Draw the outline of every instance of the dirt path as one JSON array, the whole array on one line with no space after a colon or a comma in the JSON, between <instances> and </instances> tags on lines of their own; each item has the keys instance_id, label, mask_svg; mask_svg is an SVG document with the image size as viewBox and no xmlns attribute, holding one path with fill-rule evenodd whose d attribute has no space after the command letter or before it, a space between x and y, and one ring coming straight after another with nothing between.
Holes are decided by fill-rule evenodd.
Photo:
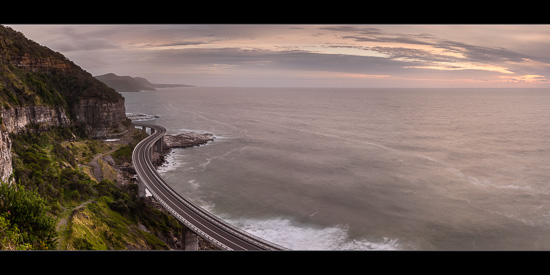
<instances>
[{"instance_id":1,"label":"dirt path","mask_svg":"<svg viewBox=\"0 0 550 275\"><path fill-rule=\"evenodd\" d=\"M65 217L60 218L56 226L56 231L61 233L62 227L64 231L64 228L67 224L68 218L72 216L75 212L81 209L91 202L93 202L93 199L89 199L91 200L86 201L75 207L70 210L70 214L69 214ZM60 246L64 243L64 238L63 234L59 234L58 249L64 249Z\"/></svg>"},{"instance_id":2,"label":"dirt path","mask_svg":"<svg viewBox=\"0 0 550 275\"><path fill-rule=\"evenodd\" d=\"M77 206L73 208L72 207L71 213L78 210L82 208L94 200L91 199L89 200L84 202ZM64 217L59 220L57 224L57 228L58 232L61 227L66 225L68 218L69 217Z\"/></svg>"},{"instance_id":3,"label":"dirt path","mask_svg":"<svg viewBox=\"0 0 550 275\"><path fill-rule=\"evenodd\" d=\"M102 168L98 160L101 158L104 162L103 158L104 156L109 154L117 150L119 148L116 148L109 151L99 154L95 155L92 161L88 164L91 168L91 171L97 182L99 182L104 179Z\"/></svg>"},{"instance_id":4,"label":"dirt path","mask_svg":"<svg viewBox=\"0 0 550 275\"><path fill-rule=\"evenodd\" d=\"M119 148L116 148L106 152L95 155L92 161L87 165L91 167L91 171L98 183L103 179L103 172L100 165L98 160L106 155L111 153L117 150ZM69 213L65 217L61 217L58 222L56 226L58 232L60 232L67 224L68 219L71 217L74 212L80 210L88 204L94 200L90 199L73 208L69 211L65 211L65 213ZM59 240L59 244L63 243L63 240ZM60 238L63 238L61 233Z\"/></svg>"}]
</instances>

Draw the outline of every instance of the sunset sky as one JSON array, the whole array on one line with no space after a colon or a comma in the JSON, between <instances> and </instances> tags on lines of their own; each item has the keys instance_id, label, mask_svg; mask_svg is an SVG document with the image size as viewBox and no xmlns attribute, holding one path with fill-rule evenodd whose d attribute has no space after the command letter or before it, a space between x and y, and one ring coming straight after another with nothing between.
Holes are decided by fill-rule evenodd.
<instances>
[{"instance_id":1,"label":"sunset sky","mask_svg":"<svg viewBox=\"0 0 550 275\"><path fill-rule=\"evenodd\" d=\"M258 86L281 87L530 87L550 87L550 25L407 25L315 25L311 24L283 25L208 24L204 25L181 24L131 25L8 25L33 40L63 54L94 76L107 73L144 77L155 83L179 83L200 86Z\"/></svg>"}]
</instances>

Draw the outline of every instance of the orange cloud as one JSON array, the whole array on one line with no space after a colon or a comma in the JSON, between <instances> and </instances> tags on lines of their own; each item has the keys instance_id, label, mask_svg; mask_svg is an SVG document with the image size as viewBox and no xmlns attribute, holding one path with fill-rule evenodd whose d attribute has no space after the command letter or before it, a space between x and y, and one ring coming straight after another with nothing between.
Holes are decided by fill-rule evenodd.
<instances>
[{"instance_id":1,"label":"orange cloud","mask_svg":"<svg viewBox=\"0 0 550 275\"><path fill-rule=\"evenodd\" d=\"M501 79L505 82L518 83L522 82L529 83L550 83L550 82L545 76L539 75L524 75L522 76L500 76Z\"/></svg>"},{"instance_id":2,"label":"orange cloud","mask_svg":"<svg viewBox=\"0 0 550 275\"><path fill-rule=\"evenodd\" d=\"M436 62L432 65L418 66L408 66L404 68L418 68L423 69L442 70L446 71L463 70L479 70L490 71L508 74L514 74L506 68L494 65L468 62Z\"/></svg>"}]
</instances>

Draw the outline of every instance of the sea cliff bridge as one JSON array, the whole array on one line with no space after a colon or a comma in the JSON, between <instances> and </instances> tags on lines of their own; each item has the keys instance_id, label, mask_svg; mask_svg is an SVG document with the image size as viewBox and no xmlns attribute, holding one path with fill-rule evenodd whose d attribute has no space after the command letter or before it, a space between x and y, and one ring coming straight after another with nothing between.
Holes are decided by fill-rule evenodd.
<instances>
[{"instance_id":1,"label":"sea cliff bridge","mask_svg":"<svg viewBox=\"0 0 550 275\"><path fill-rule=\"evenodd\" d=\"M135 146L132 156L132 161L138 177L138 183L146 188L159 203L175 217L191 230L198 235L209 241L218 247L225 250L286 250L285 248L269 242L245 232L229 224L197 205L174 190L158 173L152 162L152 155L155 153L161 153L163 145L162 139L166 132L165 128L161 126L143 123L134 122L134 125L141 126L143 130L150 128L150 135Z\"/></svg>"}]
</instances>

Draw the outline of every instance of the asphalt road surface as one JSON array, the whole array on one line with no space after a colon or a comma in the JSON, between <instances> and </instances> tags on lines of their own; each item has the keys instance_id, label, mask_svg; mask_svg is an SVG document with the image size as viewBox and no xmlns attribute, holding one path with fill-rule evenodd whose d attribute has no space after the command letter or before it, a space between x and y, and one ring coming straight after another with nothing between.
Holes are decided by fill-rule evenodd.
<instances>
[{"instance_id":1,"label":"asphalt road surface","mask_svg":"<svg viewBox=\"0 0 550 275\"><path fill-rule=\"evenodd\" d=\"M225 222L176 192L158 173L151 160L152 152L155 143L161 139L167 131L164 127L156 125L134 122L134 125L143 126L154 129L154 133L149 136L136 145L133 152L132 157L133 164L138 176L138 180L145 185L148 191L173 215L193 231L200 236L211 242L215 245L225 250L286 250L286 249L245 232Z\"/></svg>"}]
</instances>

